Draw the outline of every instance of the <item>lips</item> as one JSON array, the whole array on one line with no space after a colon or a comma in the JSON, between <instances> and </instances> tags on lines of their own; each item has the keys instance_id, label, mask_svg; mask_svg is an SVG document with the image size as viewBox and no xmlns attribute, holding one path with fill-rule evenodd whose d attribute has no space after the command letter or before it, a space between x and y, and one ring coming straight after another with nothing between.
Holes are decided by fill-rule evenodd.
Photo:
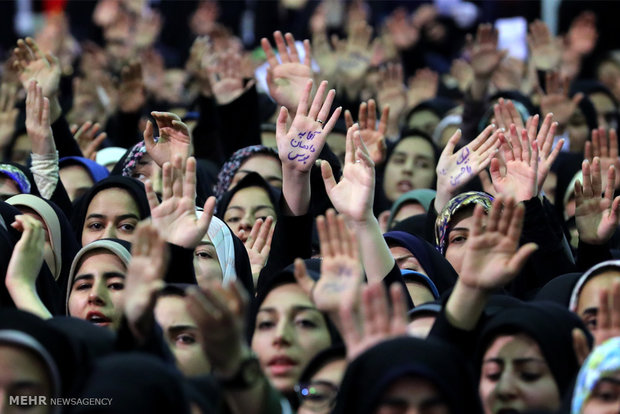
<instances>
[{"instance_id":1,"label":"lips","mask_svg":"<svg viewBox=\"0 0 620 414\"><path fill-rule=\"evenodd\" d=\"M413 186L411 182L407 180L402 180L397 183L397 187L398 191L404 193L413 190Z\"/></svg>"},{"instance_id":2,"label":"lips","mask_svg":"<svg viewBox=\"0 0 620 414\"><path fill-rule=\"evenodd\" d=\"M298 363L294 360L289 357L285 356L278 356L273 358L268 362L267 367L273 376L283 376L288 374L297 367Z\"/></svg>"},{"instance_id":3,"label":"lips","mask_svg":"<svg viewBox=\"0 0 620 414\"><path fill-rule=\"evenodd\" d=\"M499 410L494 414L520 414L520 411L516 409L512 408L503 408Z\"/></svg>"},{"instance_id":4,"label":"lips","mask_svg":"<svg viewBox=\"0 0 620 414\"><path fill-rule=\"evenodd\" d=\"M95 311L90 311L92 312L88 312L86 316L86 320L98 326L108 326L112 322L110 318L106 317L103 313Z\"/></svg>"}]
</instances>

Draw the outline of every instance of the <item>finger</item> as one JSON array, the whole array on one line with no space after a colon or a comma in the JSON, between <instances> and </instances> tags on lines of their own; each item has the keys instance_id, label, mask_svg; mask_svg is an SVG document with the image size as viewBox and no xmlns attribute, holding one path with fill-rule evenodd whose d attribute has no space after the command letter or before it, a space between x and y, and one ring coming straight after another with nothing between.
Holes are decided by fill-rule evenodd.
<instances>
[{"instance_id":1,"label":"finger","mask_svg":"<svg viewBox=\"0 0 620 414\"><path fill-rule=\"evenodd\" d=\"M531 255L538 249L538 245L534 243L528 243L520 248L512 257L508 264L508 269L515 275L519 273Z\"/></svg>"},{"instance_id":2,"label":"finger","mask_svg":"<svg viewBox=\"0 0 620 414\"><path fill-rule=\"evenodd\" d=\"M486 228L486 232L493 232L497 231L499 221L501 217L502 204L504 200L502 197L497 197L494 201L491 209L488 216Z\"/></svg>"},{"instance_id":3,"label":"finger","mask_svg":"<svg viewBox=\"0 0 620 414\"><path fill-rule=\"evenodd\" d=\"M512 148L510 144L506 138L504 133L500 132L498 135L498 138L500 142L500 148L502 151L504 161L507 162L513 161L515 160L515 156Z\"/></svg>"},{"instance_id":4,"label":"finger","mask_svg":"<svg viewBox=\"0 0 620 414\"><path fill-rule=\"evenodd\" d=\"M216 203L216 198L212 196L207 198L203 207L203 212L198 220L200 228L206 232L211 222L212 218L214 214Z\"/></svg>"},{"instance_id":5,"label":"finger","mask_svg":"<svg viewBox=\"0 0 620 414\"><path fill-rule=\"evenodd\" d=\"M482 225L484 213L484 208L480 205L476 204L474 208L472 228L471 233L471 238L476 237L482 235Z\"/></svg>"},{"instance_id":6,"label":"finger","mask_svg":"<svg viewBox=\"0 0 620 414\"><path fill-rule=\"evenodd\" d=\"M340 243L339 230L338 224L335 211L333 209L329 209L326 213L326 218L329 243L330 243L330 249L333 255L342 255L342 247Z\"/></svg>"},{"instance_id":7,"label":"finger","mask_svg":"<svg viewBox=\"0 0 620 414\"><path fill-rule=\"evenodd\" d=\"M285 137L287 134L286 128L287 124L288 115L288 111L285 106L281 106L279 114L276 123L276 137Z\"/></svg>"},{"instance_id":8,"label":"finger","mask_svg":"<svg viewBox=\"0 0 620 414\"><path fill-rule=\"evenodd\" d=\"M324 123L327 119L329 115L336 93L335 89L331 89L327 94L327 96L324 101L320 111L317 117L317 121L318 119Z\"/></svg>"},{"instance_id":9,"label":"finger","mask_svg":"<svg viewBox=\"0 0 620 414\"><path fill-rule=\"evenodd\" d=\"M452 136L448 141L440 157L442 159L446 159L450 157L453 153L454 149L461 138L462 133L460 127Z\"/></svg>"},{"instance_id":10,"label":"finger","mask_svg":"<svg viewBox=\"0 0 620 414\"><path fill-rule=\"evenodd\" d=\"M170 162L165 162L162 167L162 202L171 198L173 194L172 187L172 166Z\"/></svg>"},{"instance_id":11,"label":"finger","mask_svg":"<svg viewBox=\"0 0 620 414\"><path fill-rule=\"evenodd\" d=\"M340 107L336 108L332 114L332 115L328 121L324 126L322 135L325 139L327 136L333 129L340 116L342 109L341 105ZM334 93L335 95L335 90Z\"/></svg>"},{"instance_id":12,"label":"finger","mask_svg":"<svg viewBox=\"0 0 620 414\"><path fill-rule=\"evenodd\" d=\"M376 103L374 99L370 99L368 102L367 111L367 128L370 129L375 130L376 128Z\"/></svg>"},{"instance_id":13,"label":"finger","mask_svg":"<svg viewBox=\"0 0 620 414\"><path fill-rule=\"evenodd\" d=\"M278 61L277 58L269 41L267 38L262 38L261 41L261 45L266 56L268 64L269 64L270 68L274 68L278 65Z\"/></svg>"},{"instance_id":14,"label":"finger","mask_svg":"<svg viewBox=\"0 0 620 414\"><path fill-rule=\"evenodd\" d=\"M514 155L514 159L518 161L523 160L523 149L521 143L520 138L515 125L511 123L510 128L510 142L512 146L512 151Z\"/></svg>"},{"instance_id":15,"label":"finger","mask_svg":"<svg viewBox=\"0 0 620 414\"><path fill-rule=\"evenodd\" d=\"M519 241L521 234L524 220L525 210L523 203L515 204L513 199L513 206L512 210L508 229L506 233L509 239L516 243Z\"/></svg>"},{"instance_id":16,"label":"finger","mask_svg":"<svg viewBox=\"0 0 620 414\"><path fill-rule=\"evenodd\" d=\"M601 152L600 151L600 135L602 132L602 128L598 128L600 129L594 129L591 134L592 150L592 156L600 156Z\"/></svg>"},{"instance_id":17,"label":"finger","mask_svg":"<svg viewBox=\"0 0 620 414\"><path fill-rule=\"evenodd\" d=\"M572 331L573 349L577 358L579 365L583 365L588 356L590 352L586 336L582 330L578 328L574 328Z\"/></svg>"},{"instance_id":18,"label":"finger","mask_svg":"<svg viewBox=\"0 0 620 414\"><path fill-rule=\"evenodd\" d=\"M510 225L513 219L515 208L515 201L512 197L508 197L505 201L503 205L497 227L497 232L503 235L507 233Z\"/></svg>"},{"instance_id":19,"label":"finger","mask_svg":"<svg viewBox=\"0 0 620 414\"><path fill-rule=\"evenodd\" d=\"M146 180L145 185L145 187L147 199L151 212L157 207L159 206L159 201L155 192L153 188L152 184L150 180Z\"/></svg>"},{"instance_id":20,"label":"finger","mask_svg":"<svg viewBox=\"0 0 620 414\"><path fill-rule=\"evenodd\" d=\"M526 162L528 164L530 164L532 160L532 150L531 145L525 129L521 130L521 143L522 149L528 149L525 151L523 151L522 156L522 160Z\"/></svg>"},{"instance_id":21,"label":"finger","mask_svg":"<svg viewBox=\"0 0 620 414\"><path fill-rule=\"evenodd\" d=\"M359 125L355 123L352 127L347 130L347 134L345 144L345 166L349 164L353 164L355 161L355 148L353 142L353 137L355 133L359 130Z\"/></svg>"},{"instance_id":22,"label":"finger","mask_svg":"<svg viewBox=\"0 0 620 414\"><path fill-rule=\"evenodd\" d=\"M285 36L286 43L288 47L289 57L291 62L296 63L300 62L300 58L295 44L295 40L292 34L290 33L286 33Z\"/></svg>"},{"instance_id":23,"label":"finger","mask_svg":"<svg viewBox=\"0 0 620 414\"><path fill-rule=\"evenodd\" d=\"M330 257L334 255L331 250L331 246L329 238L329 233L327 229L326 221L324 216L320 216L316 218L317 231L319 239L320 251L322 257Z\"/></svg>"},{"instance_id":24,"label":"finger","mask_svg":"<svg viewBox=\"0 0 620 414\"><path fill-rule=\"evenodd\" d=\"M617 133L615 129L611 129L609 133L609 154L608 154L610 158L617 159L619 154L618 153L618 140Z\"/></svg>"},{"instance_id":25,"label":"finger","mask_svg":"<svg viewBox=\"0 0 620 414\"><path fill-rule=\"evenodd\" d=\"M499 158L496 156L491 159L489 170L490 175L492 183L493 182L497 182L502 179L500 167L500 162Z\"/></svg>"},{"instance_id":26,"label":"finger","mask_svg":"<svg viewBox=\"0 0 620 414\"><path fill-rule=\"evenodd\" d=\"M312 89L313 83L311 79L307 81L305 88L300 98L300 99L297 110L297 114L299 114L305 116L307 112L308 104L308 100ZM317 94L318 96L318 91ZM314 106L314 101L313 104ZM312 118L315 119L317 118Z\"/></svg>"},{"instance_id":27,"label":"finger","mask_svg":"<svg viewBox=\"0 0 620 414\"><path fill-rule=\"evenodd\" d=\"M593 197L590 163L585 159L582 163L583 188L584 197L589 198Z\"/></svg>"},{"instance_id":28,"label":"finger","mask_svg":"<svg viewBox=\"0 0 620 414\"><path fill-rule=\"evenodd\" d=\"M177 155L173 157L172 164L172 174L171 178L172 192L173 197L179 197L179 198L183 196L183 189L184 179L182 171L182 158Z\"/></svg>"},{"instance_id":29,"label":"finger","mask_svg":"<svg viewBox=\"0 0 620 414\"><path fill-rule=\"evenodd\" d=\"M294 262L294 275L297 283L308 296L312 299L311 294L315 283L313 279L308 275L307 268L304 262L301 258L297 258Z\"/></svg>"},{"instance_id":30,"label":"finger","mask_svg":"<svg viewBox=\"0 0 620 414\"><path fill-rule=\"evenodd\" d=\"M389 328L389 311L386 294L387 293L382 282L378 282L369 285L370 292L369 299L370 308L373 310L368 321L369 322L369 332L374 333L379 333L385 331L388 326Z\"/></svg>"},{"instance_id":31,"label":"finger","mask_svg":"<svg viewBox=\"0 0 620 414\"><path fill-rule=\"evenodd\" d=\"M591 169L592 187L592 192L594 197L600 197L602 193L602 178L601 165L600 158L595 157L593 161Z\"/></svg>"},{"instance_id":32,"label":"finger","mask_svg":"<svg viewBox=\"0 0 620 414\"><path fill-rule=\"evenodd\" d=\"M319 112L321 108L324 99L325 93L326 88L327 90L327 81L322 81L319 85L313 101L309 112L308 117L314 120L320 119L323 123L326 120L318 118Z\"/></svg>"},{"instance_id":33,"label":"finger","mask_svg":"<svg viewBox=\"0 0 620 414\"><path fill-rule=\"evenodd\" d=\"M392 304L391 327L390 333L393 335L403 335L407 330L408 321L407 314L407 307L405 303L405 294L401 285L397 283L393 283L390 287L389 291Z\"/></svg>"},{"instance_id":34,"label":"finger","mask_svg":"<svg viewBox=\"0 0 620 414\"><path fill-rule=\"evenodd\" d=\"M347 109L348 110L345 110L344 118L345 120L345 124L347 129L351 128L354 122L352 116L351 112Z\"/></svg>"},{"instance_id":35,"label":"finger","mask_svg":"<svg viewBox=\"0 0 620 414\"><path fill-rule=\"evenodd\" d=\"M381 116L379 123L379 124L377 131L383 135L387 134L388 122L389 118L390 106L386 105L383 110Z\"/></svg>"},{"instance_id":36,"label":"finger","mask_svg":"<svg viewBox=\"0 0 620 414\"><path fill-rule=\"evenodd\" d=\"M341 301L339 309L339 315L342 327L342 335L347 349L350 350L355 347L355 345L359 344L362 338L356 322L356 313L354 309L354 303L346 301ZM348 354L347 359L351 358Z\"/></svg>"},{"instance_id":37,"label":"finger","mask_svg":"<svg viewBox=\"0 0 620 414\"><path fill-rule=\"evenodd\" d=\"M183 197L190 199L194 202L196 195L196 159L193 157L189 157L186 163L185 175L182 190Z\"/></svg>"},{"instance_id":38,"label":"finger","mask_svg":"<svg viewBox=\"0 0 620 414\"><path fill-rule=\"evenodd\" d=\"M608 330L611 326L611 318L609 304L609 291L606 289L601 289L599 292L599 307L597 315L597 330Z\"/></svg>"},{"instance_id":39,"label":"finger","mask_svg":"<svg viewBox=\"0 0 620 414\"><path fill-rule=\"evenodd\" d=\"M592 160L592 142L590 141L586 141L585 143L584 154L584 158L590 161Z\"/></svg>"},{"instance_id":40,"label":"finger","mask_svg":"<svg viewBox=\"0 0 620 414\"><path fill-rule=\"evenodd\" d=\"M490 134L494 134L494 132L496 125L492 124L488 126L468 145L471 145L472 150L476 151L478 149L488 141L489 136L493 136Z\"/></svg>"},{"instance_id":41,"label":"finger","mask_svg":"<svg viewBox=\"0 0 620 414\"><path fill-rule=\"evenodd\" d=\"M607 173L607 180L604 197L605 199L609 200L610 204L612 202L615 189L616 175L615 166L611 165L608 170Z\"/></svg>"},{"instance_id":42,"label":"finger","mask_svg":"<svg viewBox=\"0 0 620 414\"><path fill-rule=\"evenodd\" d=\"M279 30L274 33L274 38L276 45L276 47L280 56L280 60L282 64L291 62L291 60L287 51L287 50L284 38Z\"/></svg>"},{"instance_id":43,"label":"finger","mask_svg":"<svg viewBox=\"0 0 620 414\"><path fill-rule=\"evenodd\" d=\"M156 144L153 135L153 127L152 122L148 119L145 129L143 133L143 137L147 151L152 151Z\"/></svg>"},{"instance_id":44,"label":"finger","mask_svg":"<svg viewBox=\"0 0 620 414\"><path fill-rule=\"evenodd\" d=\"M321 172L326 191L329 196L334 188L335 188L337 184L332 171L331 165L326 161L322 161L320 165L321 165Z\"/></svg>"},{"instance_id":45,"label":"finger","mask_svg":"<svg viewBox=\"0 0 620 414\"><path fill-rule=\"evenodd\" d=\"M368 116L368 106L366 102L362 102L360 105L359 110L358 122L361 130L367 129L368 128L367 124Z\"/></svg>"},{"instance_id":46,"label":"finger","mask_svg":"<svg viewBox=\"0 0 620 414\"><path fill-rule=\"evenodd\" d=\"M309 67L311 66L312 54L311 45L309 40L308 39L304 39L303 43L305 54L303 62L304 65Z\"/></svg>"},{"instance_id":47,"label":"finger","mask_svg":"<svg viewBox=\"0 0 620 414\"><path fill-rule=\"evenodd\" d=\"M616 281L613 283L611 296L612 300L611 309L612 309L611 314L611 324L612 328L616 333L620 328L620 283Z\"/></svg>"},{"instance_id":48,"label":"finger","mask_svg":"<svg viewBox=\"0 0 620 414\"><path fill-rule=\"evenodd\" d=\"M349 257L354 257L353 254L350 241L351 237L344 220L344 216L338 215L336 218L338 227L339 243L341 250L343 254Z\"/></svg>"},{"instance_id":49,"label":"finger","mask_svg":"<svg viewBox=\"0 0 620 414\"><path fill-rule=\"evenodd\" d=\"M26 43L33 53L35 57L36 58L44 60L47 60L45 55L40 49L35 41L30 37L25 38L26 42Z\"/></svg>"},{"instance_id":50,"label":"finger","mask_svg":"<svg viewBox=\"0 0 620 414\"><path fill-rule=\"evenodd\" d=\"M601 133L599 134L600 144L600 157L603 158L607 158L609 153L608 146L608 138L606 129L600 128Z\"/></svg>"},{"instance_id":51,"label":"finger","mask_svg":"<svg viewBox=\"0 0 620 414\"><path fill-rule=\"evenodd\" d=\"M250 233L246 240L245 245L247 249L253 249L256 240L258 236L258 234L263 224L263 220L259 218L255 222L251 229Z\"/></svg>"}]
</instances>

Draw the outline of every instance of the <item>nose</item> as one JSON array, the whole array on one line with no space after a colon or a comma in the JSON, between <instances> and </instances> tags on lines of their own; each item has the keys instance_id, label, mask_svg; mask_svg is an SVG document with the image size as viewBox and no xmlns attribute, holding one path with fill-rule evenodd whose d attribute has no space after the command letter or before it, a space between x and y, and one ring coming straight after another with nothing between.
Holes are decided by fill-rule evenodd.
<instances>
[{"instance_id":1,"label":"nose","mask_svg":"<svg viewBox=\"0 0 620 414\"><path fill-rule=\"evenodd\" d=\"M117 238L116 235L116 230L115 226L111 223L106 227L103 238Z\"/></svg>"},{"instance_id":2,"label":"nose","mask_svg":"<svg viewBox=\"0 0 620 414\"><path fill-rule=\"evenodd\" d=\"M239 230L245 230L248 235L249 235L254 224L255 220L252 219L249 214L245 214L239 223Z\"/></svg>"},{"instance_id":3,"label":"nose","mask_svg":"<svg viewBox=\"0 0 620 414\"><path fill-rule=\"evenodd\" d=\"M404 162L402 170L404 173L413 174L414 168L414 160L412 159L408 159Z\"/></svg>"},{"instance_id":4,"label":"nose","mask_svg":"<svg viewBox=\"0 0 620 414\"><path fill-rule=\"evenodd\" d=\"M274 345L280 346L285 345L287 346L291 344L293 340L293 336L292 329L289 322L285 320L280 320L277 325L276 328L274 340Z\"/></svg>"},{"instance_id":5,"label":"nose","mask_svg":"<svg viewBox=\"0 0 620 414\"><path fill-rule=\"evenodd\" d=\"M88 304L94 304L100 306L105 305L104 294L104 287L103 283L95 282L90 291L88 297Z\"/></svg>"},{"instance_id":6,"label":"nose","mask_svg":"<svg viewBox=\"0 0 620 414\"><path fill-rule=\"evenodd\" d=\"M500 378L496 385L495 391L497 395L500 400L505 401L510 400L516 397L517 391L517 386L516 381L513 374L507 373L503 373Z\"/></svg>"}]
</instances>

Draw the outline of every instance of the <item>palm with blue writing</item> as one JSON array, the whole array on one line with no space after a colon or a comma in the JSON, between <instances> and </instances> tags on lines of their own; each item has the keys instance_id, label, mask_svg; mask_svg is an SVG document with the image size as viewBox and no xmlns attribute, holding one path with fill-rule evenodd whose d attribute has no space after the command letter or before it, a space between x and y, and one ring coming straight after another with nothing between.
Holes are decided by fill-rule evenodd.
<instances>
[{"instance_id":1,"label":"palm with blue writing","mask_svg":"<svg viewBox=\"0 0 620 414\"><path fill-rule=\"evenodd\" d=\"M335 95L335 90L330 90L325 97L327 86L327 81L322 81L318 88L309 110L308 105L313 82L308 81L299 101L296 114L291 125L287 130L288 109L282 107L276 123L276 138L279 157L282 163L282 169L302 173L308 173L321 152L327 136L331 131L341 113L341 107L337 108L327 121Z\"/></svg>"},{"instance_id":2,"label":"palm with blue writing","mask_svg":"<svg viewBox=\"0 0 620 414\"><path fill-rule=\"evenodd\" d=\"M488 166L499 145L497 132L493 132L494 127L491 125L481 132L479 136L467 145L456 152L453 151L461 137L461 133L459 129L450 139L443 150L436 167L437 179L437 195L435 201L436 212L440 212L450 199L459 193L461 188Z\"/></svg>"},{"instance_id":3,"label":"palm with blue writing","mask_svg":"<svg viewBox=\"0 0 620 414\"><path fill-rule=\"evenodd\" d=\"M337 184L330 165L326 162L321 162L322 174L327 193L332 203L338 212L357 222L367 222L374 219L372 208L374 198L375 176L375 166L361 137L358 124L354 124L347 132L346 142L345 163L341 180Z\"/></svg>"}]
</instances>

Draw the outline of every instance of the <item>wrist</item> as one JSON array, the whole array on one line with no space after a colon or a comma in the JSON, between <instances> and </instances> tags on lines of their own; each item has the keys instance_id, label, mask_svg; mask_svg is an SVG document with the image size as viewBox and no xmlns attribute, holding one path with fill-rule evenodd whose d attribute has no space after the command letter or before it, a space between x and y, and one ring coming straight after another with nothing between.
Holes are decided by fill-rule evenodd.
<instances>
[{"instance_id":1,"label":"wrist","mask_svg":"<svg viewBox=\"0 0 620 414\"><path fill-rule=\"evenodd\" d=\"M50 124L52 124L58 120L62 114L62 109L59 101L58 94L59 93L57 93L50 97L49 96L50 118Z\"/></svg>"}]
</instances>

